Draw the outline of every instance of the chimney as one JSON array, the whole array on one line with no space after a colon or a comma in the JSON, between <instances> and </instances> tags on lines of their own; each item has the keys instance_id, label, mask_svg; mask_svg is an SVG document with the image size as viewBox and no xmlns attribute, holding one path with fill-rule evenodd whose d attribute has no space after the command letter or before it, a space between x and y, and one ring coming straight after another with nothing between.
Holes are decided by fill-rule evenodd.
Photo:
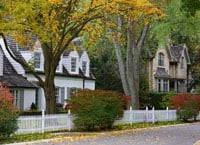
<instances>
[{"instance_id":1,"label":"chimney","mask_svg":"<svg viewBox=\"0 0 200 145\"><path fill-rule=\"evenodd\" d=\"M0 76L3 76L3 53L0 47Z\"/></svg>"}]
</instances>

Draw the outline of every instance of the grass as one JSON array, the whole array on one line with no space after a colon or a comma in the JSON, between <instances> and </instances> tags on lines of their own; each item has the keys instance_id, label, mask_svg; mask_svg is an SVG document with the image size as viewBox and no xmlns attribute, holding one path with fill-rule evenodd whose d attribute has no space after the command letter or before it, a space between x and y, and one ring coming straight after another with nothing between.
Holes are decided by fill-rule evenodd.
<instances>
[{"instance_id":1,"label":"grass","mask_svg":"<svg viewBox=\"0 0 200 145\"><path fill-rule=\"evenodd\" d=\"M88 132L89 133L82 132L82 133L77 130L73 130L72 132L66 131L50 132L46 132L42 134L43 133L25 134L14 134L13 136L5 138L6 137L0 137L0 144L4 144L13 143L22 142L33 141L45 139L57 138L66 137L75 137L87 135L93 135ZM112 130L106 130L109 131L116 131L125 130L134 129L143 128L156 127L166 125L182 124L185 122L179 121L169 121L167 122L157 122L153 124L151 123L135 123L131 125L130 124L118 125L113 126ZM102 132L101 130L100 132ZM77 133L78 132L80 133Z\"/></svg>"}]
</instances>

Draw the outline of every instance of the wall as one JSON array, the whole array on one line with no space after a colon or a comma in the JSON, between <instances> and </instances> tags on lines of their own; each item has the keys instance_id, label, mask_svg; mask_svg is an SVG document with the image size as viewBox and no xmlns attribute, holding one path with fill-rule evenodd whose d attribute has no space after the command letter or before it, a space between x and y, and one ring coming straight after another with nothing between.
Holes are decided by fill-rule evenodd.
<instances>
[{"instance_id":1,"label":"wall","mask_svg":"<svg viewBox=\"0 0 200 145\"><path fill-rule=\"evenodd\" d=\"M24 92L24 110L30 110L30 105L31 107L32 102L35 103L35 89L25 89Z\"/></svg>"}]
</instances>

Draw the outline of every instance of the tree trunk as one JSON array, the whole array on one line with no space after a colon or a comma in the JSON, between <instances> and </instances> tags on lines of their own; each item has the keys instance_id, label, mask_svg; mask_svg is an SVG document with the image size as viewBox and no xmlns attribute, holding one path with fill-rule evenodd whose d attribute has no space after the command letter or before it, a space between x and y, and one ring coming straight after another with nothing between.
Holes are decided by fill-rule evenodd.
<instances>
[{"instance_id":1,"label":"tree trunk","mask_svg":"<svg viewBox=\"0 0 200 145\"><path fill-rule=\"evenodd\" d=\"M46 83L45 82L44 91L46 103L46 114L55 114L56 112L56 103L55 88L54 83L51 81L54 79L50 78L48 79L51 80L50 82Z\"/></svg>"},{"instance_id":2,"label":"tree trunk","mask_svg":"<svg viewBox=\"0 0 200 145\"><path fill-rule=\"evenodd\" d=\"M139 84L140 64L140 59L141 51L143 44L146 35L148 30L148 26L144 26L144 27L140 36L139 37L138 41L136 40L136 36L134 33L134 21L133 23L130 19L128 22L127 29L127 39L126 58L126 63L124 63L124 61L121 50L122 49L120 43L122 32L122 17L120 16L118 16L118 31L115 38L113 41L116 52L119 68L120 75L124 91L125 94L130 96L131 97L130 104L131 105L133 109L139 109Z\"/></svg>"},{"instance_id":3,"label":"tree trunk","mask_svg":"<svg viewBox=\"0 0 200 145\"><path fill-rule=\"evenodd\" d=\"M55 55L54 51L53 53L53 49L51 45L50 47L49 44L43 44L42 48L43 50L44 58L45 58L44 62L45 80L44 85L43 87L45 96L46 104L46 113L49 114L55 114L56 112L56 104L55 87L55 83L54 81L56 69L57 66L59 61L58 55Z\"/></svg>"}]
</instances>

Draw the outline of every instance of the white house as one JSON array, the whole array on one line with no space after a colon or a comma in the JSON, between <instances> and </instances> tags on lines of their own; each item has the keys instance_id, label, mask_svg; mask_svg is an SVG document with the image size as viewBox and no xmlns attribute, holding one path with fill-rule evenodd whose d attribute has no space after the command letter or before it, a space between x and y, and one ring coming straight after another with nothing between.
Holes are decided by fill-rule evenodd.
<instances>
[{"instance_id":1,"label":"white house","mask_svg":"<svg viewBox=\"0 0 200 145\"><path fill-rule=\"evenodd\" d=\"M67 50L62 56L56 71L55 81L57 102L58 103L65 105L65 99L69 98L70 94L74 89L79 88L83 89L85 88L93 90L95 89L95 78L90 70L90 60L88 55L86 51L84 50L79 53L75 50ZM1 82L9 82L10 76L14 75L21 76L16 78L16 81L21 77L26 81L23 86L21 81L16 82L17 83L11 85L7 83L9 88L10 87L15 96L15 100L19 100L17 101L20 102L15 104L22 110L26 110L30 109L32 102L35 103L40 110L46 108L45 103L45 99L43 89L37 86L37 79L31 74L26 71L20 64L13 60L7 51L4 43L3 39L0 39L0 83ZM44 79L44 58L41 47L40 48L39 41L34 37L36 43L34 51L30 51L29 47L20 47L18 43L10 36L6 36L6 40L10 50L19 58L24 61L29 62L34 62L34 68L37 73ZM5 62L9 63L9 66L12 67L12 72L9 68L9 72L10 71L7 79L5 78L8 72L8 70L4 70L6 65ZM21 83L22 86L18 87ZM14 93L18 91L18 94ZM1 61L2 59L6 61Z\"/></svg>"}]
</instances>

